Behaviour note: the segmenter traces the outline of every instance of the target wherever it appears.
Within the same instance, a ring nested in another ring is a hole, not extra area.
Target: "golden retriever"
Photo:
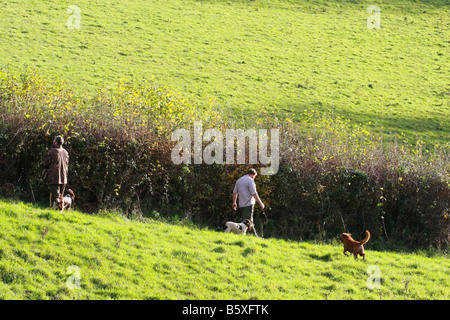
[[[340,235],[340,239],[343,243],[344,245],[344,249],[343,253],[348,256],[347,251],[353,254],[356,260],[358,254],[363,257],[363,260],[365,260],[365,256],[364,249],[363,245],[369,241],[370,237],[370,233],[366,229],[366,235],[365,239],[361,241],[357,241],[353,239],[349,233],[343,233]]]

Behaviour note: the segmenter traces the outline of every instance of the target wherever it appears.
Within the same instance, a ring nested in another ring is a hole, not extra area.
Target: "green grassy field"
[[[229,108],[238,115],[269,106],[279,115],[287,113],[294,118],[301,118],[306,110],[324,111],[348,118],[368,129],[388,135],[392,132],[413,142],[421,137],[428,146],[448,144],[450,131],[449,32],[449,7],[446,0],[380,0],[375,3],[357,0],[253,0],[152,0],[78,0],[73,2],[24,0],[11,0],[0,3],[0,68],[17,75],[26,72],[35,72],[50,80],[64,79],[76,94],[93,96],[96,90],[115,86],[121,80],[139,83],[143,78],[167,86],[204,107],[215,106]],[[341,244],[321,244],[238,236],[178,223],[170,224],[154,220],[136,221],[111,213],[92,215],[75,211],[63,214],[27,204],[15,203],[0,200],[0,299],[437,299],[448,300],[450,292],[449,260],[448,256],[374,251],[368,242],[366,262],[343,256]],[[381,8],[381,29],[368,29],[368,8],[373,3]],[[80,28],[69,29],[67,23],[73,13],[66,10],[71,4],[80,8]],[[380,271],[380,288],[370,288],[371,269]],[[74,277],[80,280],[80,287],[72,288]]]
[[[261,1],[138,0],[130,1],[109,0],[99,1],[78,0],[74,2],[13,0],[0,3],[0,31],[2,38],[0,49],[0,66],[18,74],[25,71],[35,71],[45,76],[65,79],[80,92],[92,92],[103,87],[114,86],[122,78],[137,82],[144,78],[151,79],[174,89],[206,106],[210,100],[237,112],[254,110],[262,106],[274,105],[278,113],[292,112],[294,117],[300,117],[304,110],[332,111],[337,115],[343,115],[374,130],[405,135],[411,142],[421,137],[430,144],[448,142],[449,122],[449,11],[445,1],[379,0],[376,4],[381,8],[381,30],[367,28],[369,2],[361,1],[292,1],[285,0]],[[80,8],[80,29],[68,29],[67,21],[71,15],[66,9],[73,4]]]
[[[140,221],[126,219],[122,216],[110,213],[90,215],[75,211],[63,214],[31,205],[2,200],[0,206],[0,299],[228,299],[264,299],[269,300],[304,299],[439,299],[448,300],[450,295],[449,259],[445,256],[372,251],[370,241],[366,246],[366,262],[342,255],[342,246],[337,243],[328,245],[272,239],[258,239],[251,235],[241,236],[195,227],[150,220]],[[375,278],[381,279],[378,288]]]

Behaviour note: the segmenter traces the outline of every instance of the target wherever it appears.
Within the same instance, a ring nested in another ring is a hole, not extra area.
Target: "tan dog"
[[[363,260],[365,260],[365,256],[364,249],[363,245],[369,241],[370,237],[370,233],[366,229],[366,236],[364,240],[360,241],[359,242],[354,240],[349,233],[343,233],[340,235],[340,239],[343,243],[344,245],[344,249],[343,253],[348,256],[347,251],[353,254],[356,260],[358,254],[363,257]]]

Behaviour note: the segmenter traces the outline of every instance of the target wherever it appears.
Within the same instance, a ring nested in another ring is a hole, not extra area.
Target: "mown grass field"
[[[139,83],[141,79],[153,79],[192,98],[207,108],[210,99],[237,112],[250,112],[262,106],[274,106],[276,113],[292,112],[294,117],[301,117],[304,110],[330,111],[361,123],[370,129],[416,141],[421,137],[430,145],[448,142],[449,122],[449,12],[445,0],[428,1],[382,0],[375,2],[381,8],[381,29],[367,29],[369,3],[364,1],[325,0],[305,1],[274,0],[270,1],[171,0],[97,1],[80,0],[64,3],[54,0],[44,1],[13,0],[0,3],[0,31],[2,38],[0,49],[0,66],[18,74],[24,71],[35,71],[49,78],[65,79],[80,92],[91,92],[106,86],[115,86],[120,78]],[[66,24],[72,13],[66,12],[69,4],[80,7],[80,29],[69,29]]]
[[[270,1],[172,0],[94,1],[80,0],[69,2],[12,0],[0,3],[0,68],[19,76],[23,72],[35,72],[49,79],[64,79],[76,94],[92,96],[96,90],[116,86],[120,80],[138,83],[143,79],[154,81],[191,98],[203,107],[229,108],[238,116],[269,105],[279,115],[289,113],[292,118],[302,118],[305,110],[325,111],[350,119],[368,129],[391,137],[395,134],[412,142],[423,139],[427,147],[448,143],[450,130],[449,35],[449,8],[445,0],[381,0],[376,3],[354,0],[274,0]],[[36,206],[0,200],[0,299],[356,299],[449,299],[450,287],[448,256],[374,251],[371,242],[366,245],[367,260],[363,261],[344,256],[341,245],[236,236],[180,223],[171,224],[154,220],[128,220],[119,214],[103,213],[92,215],[75,211],[63,214]],[[381,8],[381,29],[367,29],[368,7],[375,4]],[[72,5],[80,7],[81,29],[69,29],[67,8]],[[373,268],[380,271],[380,288],[370,289],[368,285]],[[79,270],[80,288],[69,288],[73,275],[68,270]]]
[[[241,236],[195,227],[150,220],[140,221],[126,219],[122,216],[111,213],[89,215],[75,211],[64,213],[31,205],[2,200],[0,207],[0,299],[220,299],[264,299],[268,300],[307,299],[449,299],[450,291],[449,260],[445,256],[373,251],[369,242],[366,246],[366,262],[342,255],[342,246],[337,243],[328,245],[272,239],[258,239],[252,235]],[[373,268],[379,268],[380,286],[369,288],[374,282]],[[74,278],[80,279],[78,288]]]

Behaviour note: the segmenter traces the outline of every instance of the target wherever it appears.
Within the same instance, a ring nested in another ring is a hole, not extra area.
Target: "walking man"
[[[69,159],[69,154],[62,146],[64,143],[64,139],[58,135],[53,141],[54,148],[50,149],[46,156],[44,157],[43,166],[47,169],[48,181],[50,185],[50,202],[56,209],[56,199],[61,195],[63,195],[65,187],[67,183],[67,178]]]
[[[243,219],[249,219],[253,224],[253,216],[255,201],[260,205],[261,209],[264,209],[264,205],[260,199],[256,190],[256,186],[254,180],[257,174],[256,169],[249,169],[245,175],[238,179],[235,185],[233,192],[233,210],[237,210],[238,206],[236,201],[239,195],[239,211]]]

